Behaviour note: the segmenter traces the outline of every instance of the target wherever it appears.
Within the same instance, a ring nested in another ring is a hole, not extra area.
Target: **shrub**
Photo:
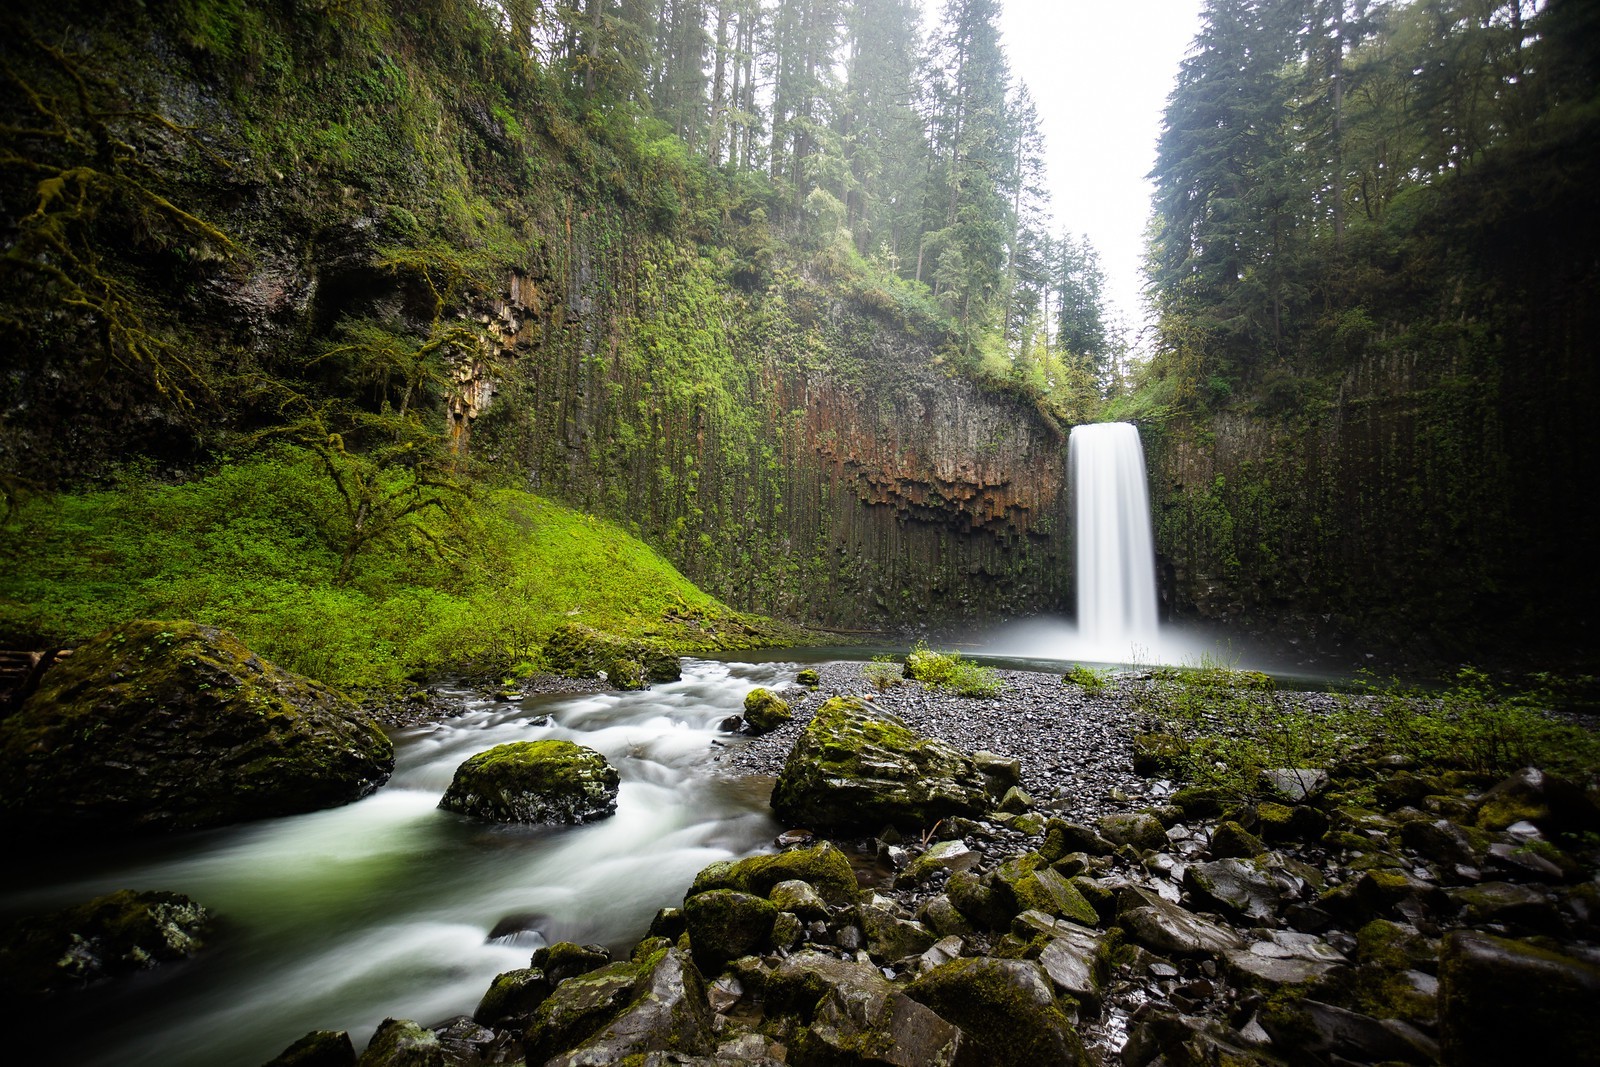
[[[929,649],[925,642],[919,642],[905,660],[904,675],[937,689],[947,690],[966,697],[988,697],[997,695],[1003,687],[997,671],[972,662],[953,652],[937,652]]]

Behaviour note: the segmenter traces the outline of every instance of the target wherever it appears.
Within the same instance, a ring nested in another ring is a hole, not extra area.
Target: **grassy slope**
[[[793,640],[775,626],[737,615],[700,591],[654,551],[614,526],[521,491],[481,491],[450,514],[427,513],[359,556],[351,581],[337,585],[340,510],[331,488],[308,455],[285,449],[223,464],[200,478],[178,485],[157,485],[131,471],[120,488],[30,500],[0,532],[0,634],[70,643],[130,617],[179,617],[227,627],[269,659],[336,685],[358,687],[395,685],[419,669],[472,667],[504,673],[537,667],[539,646],[558,625],[573,620],[620,634],[658,637],[685,651]]]

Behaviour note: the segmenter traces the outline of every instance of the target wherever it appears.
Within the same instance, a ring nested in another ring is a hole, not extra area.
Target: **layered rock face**
[[[17,833],[75,829],[98,832],[185,830],[330,807],[362,797],[386,781],[393,768],[393,746],[381,729],[341,693],[260,659],[227,631],[186,622],[139,620],[99,634],[49,671],[20,711],[0,724],[0,814]]]

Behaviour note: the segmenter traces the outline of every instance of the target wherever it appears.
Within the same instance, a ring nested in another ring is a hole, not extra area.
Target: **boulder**
[[[793,717],[789,704],[767,688],[755,688],[744,699],[744,719],[751,733],[759,735],[767,733],[791,721]]]
[[[10,995],[39,996],[150,968],[160,963],[188,958],[202,948],[214,922],[206,909],[188,897],[177,893],[122,890],[67,909],[17,921],[0,944],[0,991]]]
[[[871,902],[859,905],[857,911],[861,927],[867,940],[868,952],[874,959],[884,963],[891,963],[909,956],[919,955],[931,948],[937,939],[936,935],[920,922],[905,919],[897,914],[893,902],[887,899],[875,896]]]
[[[358,1060],[351,1040],[347,1031],[310,1031],[292,1044],[264,1067],[353,1067]]]
[[[582,945],[564,941],[541,947],[534,952],[530,962],[531,967],[543,971],[553,986],[569,978],[596,970],[611,962],[610,952],[601,945]]]
[[[1184,886],[1202,901],[1215,905],[1228,912],[1259,921],[1267,921],[1275,916],[1281,903],[1281,895],[1277,881],[1255,861],[1229,858],[1189,866],[1184,873]]]
[[[896,885],[904,887],[916,885],[928,880],[938,871],[954,872],[960,870],[969,870],[979,862],[981,856],[960,840],[936,842],[896,876]]]
[[[811,688],[817,687],[820,683],[820,674],[816,669],[807,668],[798,672],[796,676],[796,680],[798,684]]]
[[[476,755],[459,766],[439,806],[447,810],[495,821],[561,824],[580,824],[611,816],[615,811],[620,776],[599,752],[563,739],[505,743]]]
[[[988,882],[995,902],[1008,917],[1030,909],[1092,926],[1098,922],[1097,912],[1070,880],[1042,863],[1042,858],[1036,852],[1006,861],[989,876]]]
[[[1225,820],[1218,824],[1212,834],[1208,850],[1214,858],[1247,858],[1260,855],[1267,850],[1261,839],[1245,830],[1237,821]]]
[[[1110,855],[1117,846],[1103,837],[1093,829],[1057,818],[1051,818],[1046,825],[1044,842],[1040,846],[1039,853],[1049,862],[1054,862],[1074,852],[1081,852],[1091,856]]]
[[[964,1037],[955,1063],[960,1067],[984,1067],[1015,1064],[1073,1065],[1091,1062],[1072,1023],[1058,1006],[1047,971],[1036,961],[981,957],[952,960],[917,977],[906,989],[907,995],[931,1009],[941,1018],[959,1027]]]
[[[495,1028],[523,1031],[532,1023],[536,1010],[549,997],[553,984],[541,968],[524,968],[497,975],[484,995],[473,1014],[473,1021]]]
[[[798,879],[789,879],[774,884],[766,896],[780,910],[789,912],[804,920],[826,919],[828,915],[827,904],[809,883]]]
[[[1192,956],[1218,955],[1228,950],[1244,946],[1241,937],[1229,928],[1196,915],[1151,893],[1136,893],[1133,901],[1137,906],[1124,909],[1117,920],[1129,939],[1161,954]]]
[[[712,889],[726,888],[766,896],[781,882],[795,880],[806,882],[828,903],[853,903],[860,889],[854,870],[845,856],[832,842],[824,841],[811,847],[794,849],[776,854],[750,857],[736,862],[720,861],[704,868],[697,874],[690,895]]]
[[[679,658],[672,650],[650,642],[626,639],[577,623],[567,623],[554,632],[542,651],[545,665],[550,671],[574,677],[593,677],[602,675],[617,689],[643,689],[651,682],[675,681],[681,677]]]
[[[1440,1062],[1440,1048],[1432,1039],[1412,1025],[1397,1019],[1380,1019],[1316,1000],[1285,997],[1270,1002],[1261,1015],[1261,1024],[1272,1039],[1276,1049],[1288,1054],[1291,1062],[1328,1062],[1331,1057],[1341,1057],[1336,1062],[1354,1061],[1417,1064],[1434,1064]]]
[[[1600,1001],[1600,966],[1522,942],[1461,929],[1446,936],[1440,953],[1440,1032],[1446,1061],[1459,1067],[1512,1063],[1545,1064],[1600,1064],[1600,1015],[1594,1008]]]
[[[1013,933],[1028,941],[1041,932],[1050,938],[1038,955],[1038,961],[1057,989],[1094,1010],[1098,1010],[1109,969],[1109,950],[1117,944],[1116,934],[1100,932],[1035,911],[1025,911],[1013,923]]]
[[[0,782],[9,783],[0,795],[0,817],[15,833],[51,833],[64,829],[86,829],[101,833],[186,830],[336,806],[368,794],[387,779],[393,768],[393,746],[381,729],[341,693],[260,659],[229,632],[192,623],[140,620],[101,633],[49,670],[20,710],[0,723]]]
[[[825,1064],[835,1067],[882,1065],[889,1067],[950,1067],[957,1063],[962,1044],[962,1032],[928,1008],[900,992],[882,988],[866,990],[845,985],[831,988],[820,1001],[812,1018],[795,1043],[793,1062],[802,1067],[808,1064]]]
[[[684,905],[688,934],[696,965],[706,974],[717,975],[733,960],[757,952],[768,945],[779,911],[778,907],[765,898],[734,890],[717,889],[689,896]]]
[[[528,1063],[559,1067],[620,1062],[628,1057],[668,1051],[690,1055],[709,1055],[716,1045],[704,981],[687,954],[669,946],[636,961],[617,962],[561,983],[539,1009],[523,1046]]]
[[[1345,957],[1325,941],[1312,935],[1290,931],[1256,931],[1259,939],[1244,948],[1224,950],[1223,957],[1229,974],[1241,985],[1271,989],[1308,982],[1322,977],[1335,968],[1346,964]]]
[[[1100,834],[1115,845],[1130,845],[1141,850],[1161,850],[1169,844],[1165,829],[1157,817],[1145,812],[1112,814],[1103,817],[1098,824]]]
[[[1278,768],[1262,770],[1259,777],[1263,790],[1292,804],[1305,802],[1322,792],[1329,784],[1329,776],[1326,770],[1318,768]]]
[[[918,736],[897,717],[874,710],[860,700],[842,697],[829,700],[815,713],[791,751],[771,795],[774,814],[790,823],[830,829],[876,829],[888,825],[929,826],[951,816],[981,817],[994,803],[988,780],[971,757],[943,741]]]
[[[410,1020],[386,1018],[378,1027],[367,1047],[357,1062],[358,1067],[446,1067],[446,1051],[435,1033]]]

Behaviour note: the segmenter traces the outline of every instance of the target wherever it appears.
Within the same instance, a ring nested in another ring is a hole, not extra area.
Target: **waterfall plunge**
[[[1093,654],[1104,660],[1135,659],[1154,648],[1157,638],[1157,600],[1151,520],[1144,457],[1137,429],[1127,422],[1076,426],[1070,433],[1069,453],[1074,492],[1078,632],[1085,648],[1081,654]]]

